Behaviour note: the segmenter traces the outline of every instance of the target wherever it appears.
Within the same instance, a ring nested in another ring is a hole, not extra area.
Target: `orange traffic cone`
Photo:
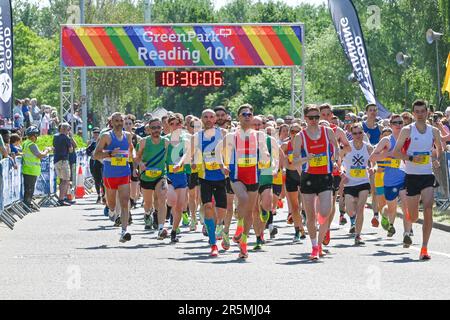
[[[78,198],[83,198],[85,194],[84,179],[84,177],[81,165],[79,167],[77,178],[77,183],[75,193],[75,197]]]

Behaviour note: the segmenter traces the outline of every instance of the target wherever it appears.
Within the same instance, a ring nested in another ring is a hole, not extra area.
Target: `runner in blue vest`
[[[132,138],[131,134],[123,130],[124,121],[124,117],[121,113],[117,112],[111,115],[112,130],[107,132],[103,133],[95,150],[94,157],[97,160],[103,160],[104,167],[103,170],[103,177],[106,194],[107,203],[110,210],[110,215],[115,215],[114,209],[116,208],[116,194],[119,193],[119,198],[121,210],[121,215],[120,219],[122,227],[120,242],[125,242],[131,240],[131,234],[127,232],[128,220],[129,222],[130,177],[129,156],[133,150]]]

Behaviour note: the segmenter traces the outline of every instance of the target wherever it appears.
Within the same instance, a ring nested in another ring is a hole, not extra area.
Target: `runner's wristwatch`
[[[413,157],[411,154],[408,158],[408,159],[411,163],[413,161]]]

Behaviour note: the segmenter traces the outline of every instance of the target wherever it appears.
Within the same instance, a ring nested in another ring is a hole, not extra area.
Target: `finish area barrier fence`
[[[0,161],[0,220],[6,223],[12,230],[12,223],[16,222],[13,216],[16,214],[20,217],[24,216],[30,208],[23,204],[24,188],[22,169],[22,157],[17,157],[15,163],[9,159],[4,159]],[[40,205],[51,204],[55,202],[50,200],[55,197],[57,190],[58,183],[55,170],[53,154],[41,160],[41,174],[37,180],[34,193],[34,197],[40,199]],[[85,180],[92,177],[89,166],[89,159],[85,150],[81,150],[76,153],[76,171],[81,166]],[[72,180],[72,186],[76,186],[76,174],[74,174],[75,179]]]

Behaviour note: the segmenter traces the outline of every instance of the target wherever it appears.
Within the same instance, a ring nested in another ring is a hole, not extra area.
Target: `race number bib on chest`
[[[251,167],[256,166],[257,162],[257,159],[255,155],[248,155],[247,157],[243,155],[239,158],[238,159],[238,167]]]
[[[203,155],[203,157],[206,169],[211,171],[220,169],[220,165],[219,164],[216,160],[215,153],[213,152],[204,152]]]
[[[419,165],[426,165],[430,163],[430,153],[428,152],[414,152],[413,157],[414,157],[413,162],[414,164]]]
[[[326,166],[328,162],[328,156],[324,153],[315,155],[314,156],[313,158],[309,160],[309,165],[312,167],[319,167]]]
[[[391,163],[390,167],[392,168],[396,168],[396,169],[400,168],[401,160],[399,159],[391,159]]]
[[[114,166],[126,166],[127,164],[127,158],[125,157],[112,157],[111,160],[111,165]]]
[[[367,173],[366,168],[365,166],[352,166],[350,169],[350,176],[353,178],[359,178],[357,179],[365,178],[367,177]]]
[[[184,172],[184,166],[182,166],[175,172],[174,170],[174,166],[176,165],[169,165],[168,168],[169,173],[181,173]]]
[[[150,168],[145,171],[145,175],[150,178],[159,178],[162,174],[162,170],[155,168]]]

